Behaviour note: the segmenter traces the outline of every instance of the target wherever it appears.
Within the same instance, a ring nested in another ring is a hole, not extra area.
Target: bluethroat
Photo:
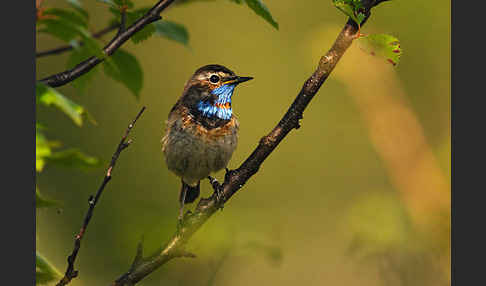
[[[200,192],[200,180],[209,177],[210,173],[216,172],[226,167],[237,145],[237,136],[239,124],[232,111],[232,97],[236,86],[241,83],[252,79],[252,77],[238,77],[234,72],[223,66],[214,64],[203,66],[197,70],[185,85],[182,95],[170,111],[166,125],[166,131],[162,141],[165,160],[169,170],[181,178],[182,185],[179,197],[180,206],[179,217],[179,222],[182,222],[184,204],[195,202]],[[221,194],[217,193],[218,200]]]

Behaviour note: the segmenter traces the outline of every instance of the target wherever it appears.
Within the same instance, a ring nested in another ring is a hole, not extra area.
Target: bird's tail
[[[181,189],[179,201],[182,201],[184,195],[184,191],[185,191],[185,195],[184,204],[192,203],[193,202],[199,197],[200,191],[200,183],[193,187],[187,184],[183,181],[182,182],[182,187]]]

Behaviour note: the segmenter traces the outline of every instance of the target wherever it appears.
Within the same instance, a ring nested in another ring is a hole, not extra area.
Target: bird
[[[239,123],[233,112],[232,103],[232,98],[236,86],[254,78],[239,76],[224,66],[216,64],[210,64],[198,68],[185,84],[182,94],[169,112],[164,136],[161,141],[162,149],[168,169],[181,179],[182,184],[179,196],[180,207],[178,221],[182,224],[184,205],[194,202],[200,195],[200,181],[209,177],[210,174],[226,168],[237,146],[238,138]],[[221,193],[216,189],[217,194],[216,199],[220,199]]]

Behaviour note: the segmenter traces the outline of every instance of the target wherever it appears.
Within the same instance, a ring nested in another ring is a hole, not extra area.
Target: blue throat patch
[[[224,120],[228,120],[232,118],[231,98],[233,94],[236,84],[226,84],[228,85],[223,85],[213,90],[211,93],[218,96],[218,99],[212,104],[207,101],[200,101],[197,106],[198,110],[203,114],[201,115],[211,118],[216,117]]]

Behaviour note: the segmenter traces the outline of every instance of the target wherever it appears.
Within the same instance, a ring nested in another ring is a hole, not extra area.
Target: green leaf
[[[83,47],[88,50],[91,54],[91,56],[95,56],[101,59],[105,58],[105,54],[100,45],[98,41],[95,39],[89,34],[84,34],[86,35],[82,35]]]
[[[333,0],[333,5],[341,11],[346,15],[352,19],[359,25],[361,24],[365,17],[365,15],[360,11],[363,9],[363,5],[361,1],[362,0]]]
[[[67,1],[69,4],[76,12],[87,20],[89,19],[89,15],[87,11],[83,8],[81,3],[77,0],[67,0]]]
[[[51,9],[46,9],[43,13],[43,15],[49,15],[54,16],[60,20],[65,22],[69,22],[74,25],[78,25],[87,28],[88,24],[85,18],[76,13],[75,12],[57,8],[49,8]]]
[[[155,30],[154,22],[147,25],[141,30],[136,33],[131,37],[131,41],[136,44],[137,44],[147,39],[154,34]],[[147,13],[152,7],[145,7],[143,8],[139,8],[135,10],[131,11],[126,11],[125,13],[126,19],[125,23],[126,27],[130,26]],[[109,20],[109,25],[120,25],[121,17],[121,13],[118,7],[110,7],[110,12],[116,17]]]
[[[65,113],[69,117],[73,120],[76,125],[82,126],[82,116],[85,112],[83,107],[75,103],[69,99],[65,97],[54,89],[43,84],[38,82],[36,85],[36,98],[37,102],[46,106],[54,105]]]
[[[189,34],[186,28],[182,25],[174,22],[163,20],[155,23],[154,23],[157,36],[158,35],[177,42],[187,46],[189,41]]]
[[[358,13],[356,17],[357,23],[361,24],[366,17],[365,14],[362,13]]]
[[[73,26],[71,23],[57,19],[42,19],[37,22],[40,27],[36,32],[42,33],[46,33],[66,42],[69,42],[79,36],[79,32],[77,27]]]
[[[67,68],[70,69],[74,67],[81,62],[89,58],[94,55],[90,52],[90,48],[88,48],[83,45],[74,49],[71,53],[68,59],[67,64]],[[99,66],[95,66],[94,68],[79,77],[72,82],[73,86],[78,89],[80,93],[84,93],[89,82],[93,77],[99,69]]]
[[[79,38],[83,41],[83,45],[95,56],[102,58],[105,56],[100,45],[98,41],[92,37],[91,33],[87,30],[85,26],[81,25],[75,21],[68,20],[69,16],[65,17],[59,17],[55,19],[43,19],[38,21],[40,27],[38,32],[43,33],[47,33],[62,40],[71,44],[75,40]],[[75,15],[77,14],[71,13]]]
[[[36,285],[40,285],[45,284],[59,280],[62,276],[62,274],[46,259],[38,252],[36,252]]]
[[[46,208],[51,207],[58,206],[62,205],[57,201],[56,201],[49,199],[46,198],[41,195],[37,187],[36,186],[36,191],[35,202],[36,208]]]
[[[76,168],[85,169],[102,166],[99,159],[95,157],[89,156],[76,149],[69,149],[65,150],[51,153],[48,157],[46,157],[47,162],[55,164],[66,167],[72,167]]]
[[[134,34],[131,38],[132,42],[136,44],[137,44],[149,38],[155,33],[156,29],[153,22],[152,24],[147,25],[141,30]]]
[[[98,0],[96,1],[101,2],[109,5],[113,7],[118,8],[124,5],[125,5],[129,8],[133,8],[134,6],[133,2],[129,0]]]
[[[355,11],[357,12],[361,9],[364,9],[363,1],[361,0],[346,0],[352,3],[352,7],[353,6]]]
[[[129,53],[121,49],[119,49],[113,54],[109,57],[109,60],[105,61],[103,64],[105,74],[125,85],[134,95],[138,98],[143,85],[143,71],[136,57]]]
[[[134,34],[131,38],[132,42],[136,44],[137,44],[147,39],[154,34],[155,30],[156,30],[153,22],[152,24],[147,25],[141,30]],[[144,15],[150,10],[150,7],[144,7],[146,8],[141,8],[133,11],[131,12],[126,11],[126,25],[127,27],[131,25]]]
[[[91,56],[96,56],[99,58],[104,58],[105,54],[100,44],[99,45],[99,41],[92,37],[91,33],[85,29],[83,28],[79,28],[78,31],[81,38],[83,42],[83,45],[84,49],[85,49],[91,53]]]
[[[399,63],[402,52],[399,41],[396,37],[390,35],[384,34],[373,34],[358,38],[358,44],[361,49],[368,53],[372,55],[376,55],[384,58],[390,63],[395,66]]]
[[[265,5],[261,0],[245,0],[249,8],[253,10],[256,14],[260,16],[268,22],[276,29],[278,30],[279,26],[278,24],[273,18],[268,9]]]
[[[51,149],[49,145],[47,140],[44,135],[40,130],[41,129],[37,125],[36,130],[36,171],[38,172],[42,171],[45,165],[45,157],[51,155]]]

